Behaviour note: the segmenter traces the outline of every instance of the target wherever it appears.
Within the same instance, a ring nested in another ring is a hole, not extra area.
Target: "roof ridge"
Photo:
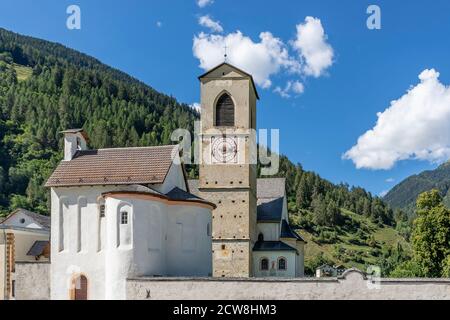
[[[179,145],[175,144],[173,145],[169,145],[155,146],[151,146],[133,147],[126,147],[108,148],[93,149],[85,150],[81,150],[84,151],[98,151],[103,150],[101,151],[108,150],[131,150],[142,149],[161,148],[169,148],[169,147],[173,148]]]

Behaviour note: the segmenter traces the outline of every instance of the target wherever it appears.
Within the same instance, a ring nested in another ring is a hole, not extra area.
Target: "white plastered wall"
[[[261,232],[262,233],[264,237],[264,241],[277,241],[279,240],[280,232],[280,224],[275,222],[276,223],[258,223],[257,226],[257,232],[258,236]]]
[[[84,274],[88,280],[88,299],[125,299],[125,281],[128,276],[151,275],[190,275],[207,276],[212,272],[211,237],[207,235],[207,225],[211,223],[211,210],[198,205],[169,205],[166,201],[130,198],[107,197],[106,204],[105,218],[99,218],[98,204],[103,192],[142,190],[143,186],[97,186],[89,187],[52,188],[52,230],[51,299],[69,299],[71,279],[76,274]],[[123,207],[129,211],[129,227],[120,225],[120,212]],[[124,238],[132,240],[123,242]],[[159,239],[160,245],[155,244]]]
[[[296,270],[297,256],[294,251],[253,251],[253,270],[255,277],[296,277]],[[283,256],[287,262],[287,270],[278,270],[278,259]],[[265,271],[260,269],[260,260],[266,257],[269,261],[269,270]]]

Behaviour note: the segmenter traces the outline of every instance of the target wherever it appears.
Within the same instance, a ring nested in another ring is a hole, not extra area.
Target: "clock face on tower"
[[[212,159],[214,163],[237,163],[237,142],[235,138],[227,137],[220,137],[218,138],[213,138],[212,143]]]

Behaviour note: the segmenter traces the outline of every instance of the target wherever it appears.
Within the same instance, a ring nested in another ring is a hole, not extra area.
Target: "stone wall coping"
[[[380,281],[383,282],[387,282],[394,283],[399,282],[403,283],[408,282],[413,282],[418,283],[416,282],[429,283],[435,283],[450,284],[450,278],[381,278]]]
[[[175,282],[173,281],[186,282],[192,281],[199,282],[279,282],[319,282],[337,282],[340,280],[336,277],[320,278],[311,277],[299,278],[278,278],[274,277],[258,278],[228,278],[198,277],[132,277],[127,279],[127,281],[132,281],[167,282]]]
[[[195,277],[132,277],[127,279],[127,281],[137,282],[135,281],[148,282],[190,282],[188,281],[197,282],[259,282],[257,283],[266,282],[278,283],[283,282],[338,282],[346,279],[342,277],[325,277],[287,278],[229,278]],[[378,279],[369,277],[367,280],[363,278],[360,280],[374,282],[379,281],[385,284],[406,283],[427,283],[446,284],[450,285],[450,278],[382,278]]]

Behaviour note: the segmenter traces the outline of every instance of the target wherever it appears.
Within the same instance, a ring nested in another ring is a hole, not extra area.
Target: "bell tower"
[[[251,75],[227,63],[223,63],[199,77],[201,84],[201,161],[199,169],[199,191],[203,198],[216,204],[217,208],[213,212],[213,225],[212,229],[213,247],[213,277],[252,277],[252,248],[256,240],[256,174],[256,102],[259,98]]]

